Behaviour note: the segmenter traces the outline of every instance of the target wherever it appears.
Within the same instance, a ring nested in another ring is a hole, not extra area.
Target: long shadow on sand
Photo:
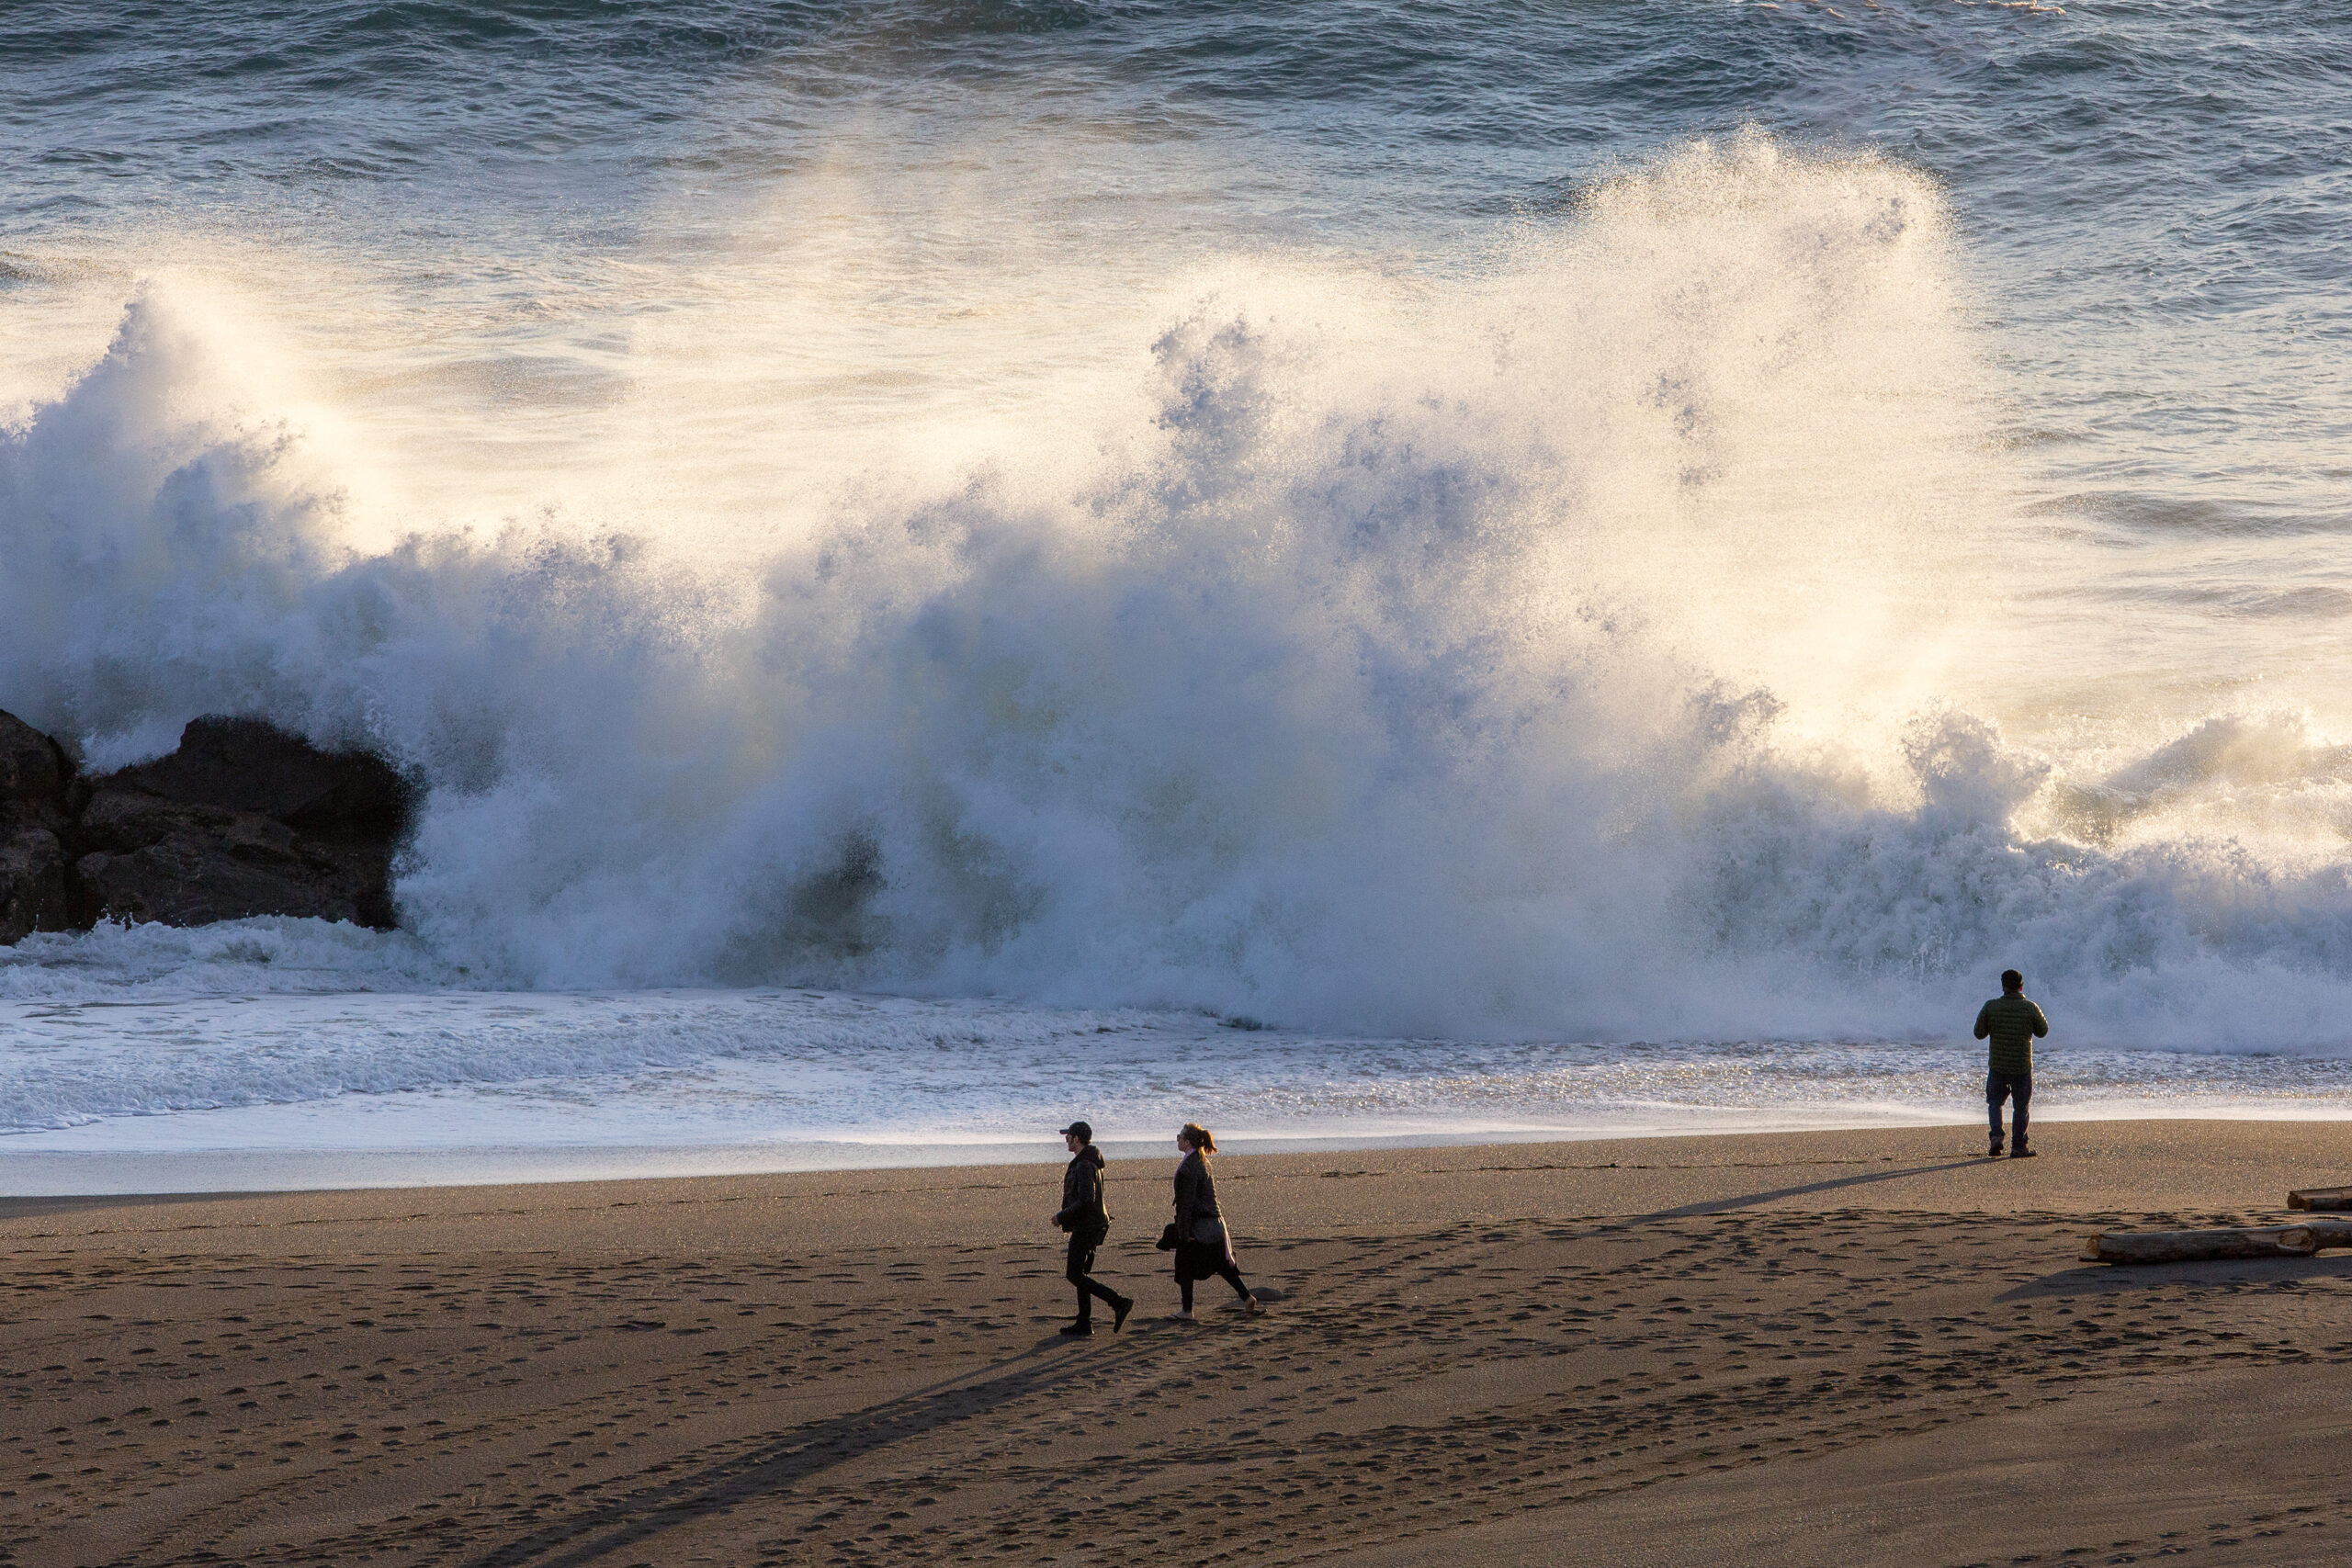
[[[1748,1208],[1781,1199],[1802,1196],[1992,1163],[1983,1158],[1968,1157],[1939,1163],[1835,1179],[1818,1182],[1695,1203],[1639,1216],[1648,1220],[1702,1216]]]
[[[686,1475],[644,1487],[497,1547],[476,1561],[476,1568],[575,1568],[656,1537],[672,1527],[723,1512],[752,1499],[774,1496],[833,1466],[981,1415],[1010,1400],[1125,1366],[1149,1353],[1149,1344],[1136,1341],[1109,1350],[1045,1359],[1048,1349],[1078,1349],[1057,1334],[1022,1353],[1004,1370],[978,1382],[952,1380],[876,1404],[775,1434],[748,1451]]]

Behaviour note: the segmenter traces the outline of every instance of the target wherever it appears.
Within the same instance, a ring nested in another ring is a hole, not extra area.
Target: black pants
[[[1991,1137],[1997,1142],[2002,1136],[2002,1114],[2004,1100],[2014,1099],[2013,1137],[2015,1145],[2023,1146],[2027,1142],[2030,1119],[2029,1108],[2032,1091],[2031,1073],[2017,1074],[1991,1071],[1986,1077],[1985,1090]]]
[[[1114,1308],[1125,1298],[1090,1277],[1098,1249],[1108,1232],[1080,1232],[1069,1235],[1066,1276],[1077,1291],[1077,1317],[1080,1322],[1091,1322],[1093,1299],[1099,1299]]]
[[[1174,1271],[1179,1283],[1182,1308],[1189,1312],[1193,1308],[1193,1285],[1196,1280],[1217,1277],[1228,1281],[1239,1298],[1247,1301],[1250,1293],[1237,1265],[1227,1257],[1222,1245],[1214,1247],[1192,1241],[1180,1247]]]

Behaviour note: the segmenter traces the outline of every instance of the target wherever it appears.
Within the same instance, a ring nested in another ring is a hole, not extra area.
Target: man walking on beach
[[[2001,974],[2002,996],[1984,1003],[1974,1024],[1974,1037],[1991,1042],[1985,1089],[1990,1127],[1988,1157],[1999,1157],[2003,1152],[2002,1110],[2005,1099],[2014,1101],[2013,1132],[2009,1151],[2010,1158],[2034,1157],[2035,1152],[2029,1145],[2029,1108],[2032,1091],[2032,1041],[2049,1034],[2049,1023],[2038,1006],[2024,996],[2022,974],[2013,969]]]
[[[1113,1332],[1120,1329],[1136,1303],[1091,1278],[1097,1250],[1107,1235],[1110,1218],[1104,1198],[1102,1176],[1105,1159],[1092,1145],[1091,1124],[1078,1120],[1061,1131],[1072,1157],[1065,1172],[1062,1206],[1054,1217],[1056,1224],[1069,1233],[1067,1277],[1077,1292],[1077,1319],[1060,1331],[1067,1336],[1082,1337],[1092,1335],[1091,1304],[1098,1297],[1114,1311]]]

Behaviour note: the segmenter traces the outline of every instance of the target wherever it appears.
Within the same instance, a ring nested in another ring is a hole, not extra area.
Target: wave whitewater
[[[237,712],[395,758],[428,792],[396,889],[405,930],[376,942],[344,936],[307,977],[537,987],[788,984],[1244,1013],[1303,1028],[1407,1035],[1636,1039],[1940,1036],[2014,963],[2082,1040],[2334,1050],[2352,979],[2352,892],[2338,830],[2344,754],[2290,716],[2225,713],[2132,759],[2033,755],[2003,740],[1996,698],[1969,674],[1966,606],[2012,540],[1956,244],[1935,185],[1895,163],[1802,154],[1752,136],[1690,146],[1592,189],[1566,223],[1530,226],[1493,263],[1434,283],[1236,265],[1163,327],[1132,395],[1091,427],[1008,448],[944,489],[886,467],[837,475],[817,525],[747,571],[662,538],[571,535],[551,520],[355,545],[349,481],[299,423],[254,406],[202,311],[160,286],[131,300],[103,358],[0,441],[0,695],[107,767],[163,751],[191,716]],[[0,990],[38,996],[66,968],[156,986],[153,938],[105,931],[36,942],[0,962]],[[268,928],[263,946],[329,942]]]

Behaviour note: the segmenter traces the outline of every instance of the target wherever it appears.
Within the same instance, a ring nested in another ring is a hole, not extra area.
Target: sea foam
[[[1757,135],[1691,145],[1607,181],[1448,276],[1375,276],[1247,259],[1193,281],[1091,421],[1031,430],[944,484],[915,460],[837,473],[753,565],[697,556],[685,541],[516,517],[364,542],[353,480],[300,418],[254,401],[231,334],[164,284],[131,299],[103,357],[0,440],[0,701],[106,768],[157,753],[198,713],[259,714],[329,744],[376,747],[427,791],[396,887],[404,930],[380,939],[261,922],[198,938],[107,931],[28,942],[0,963],[0,986],[20,998],[106,987],[265,989],[822,986],[1097,1008],[1200,1008],[1323,1032],[1507,1039],[1907,1038],[1949,1035],[2013,964],[2082,1041],[2335,1050],[2352,970],[2352,892],[2340,852],[2343,754],[2295,714],[2203,713],[2139,745],[2018,743],[1972,624],[1996,572],[2041,548],[2011,515],[1961,255],[1934,182],[1876,157],[1801,154]]]

